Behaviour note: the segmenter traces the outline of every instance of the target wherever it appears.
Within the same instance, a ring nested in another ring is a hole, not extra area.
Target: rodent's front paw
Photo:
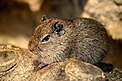
[[[48,65],[49,64],[42,63],[44,62],[39,62],[38,60],[34,60],[33,63],[35,67],[34,66],[34,71],[37,71],[42,69]]]

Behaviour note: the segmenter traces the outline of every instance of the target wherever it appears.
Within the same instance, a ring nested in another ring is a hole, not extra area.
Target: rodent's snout
[[[34,48],[38,47],[37,46],[37,45],[32,43],[32,41],[29,41],[28,48],[30,51],[34,51]]]

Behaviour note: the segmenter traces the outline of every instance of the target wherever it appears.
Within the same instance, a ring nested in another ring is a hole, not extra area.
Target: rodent
[[[40,23],[40,24],[35,30],[29,42],[28,47],[30,51],[38,55],[39,55],[40,61],[41,62],[46,64],[50,64],[54,62],[65,61],[66,59],[73,58],[86,62],[93,64],[98,63],[107,55],[109,45],[107,32],[103,25],[98,22],[95,20],[87,18],[75,18],[70,20],[66,19],[52,18],[49,19],[45,17],[43,17]]]

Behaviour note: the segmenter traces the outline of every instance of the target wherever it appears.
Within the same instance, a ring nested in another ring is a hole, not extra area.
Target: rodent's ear
[[[53,26],[54,32],[55,33],[56,33],[61,36],[62,35],[66,32],[65,31],[63,28],[63,24],[59,22],[55,22]]]
[[[60,22],[55,22],[53,26],[55,30],[60,29],[64,28],[63,27],[63,24],[59,23]]]
[[[43,15],[40,22],[44,21],[48,19],[46,16],[47,15]]]

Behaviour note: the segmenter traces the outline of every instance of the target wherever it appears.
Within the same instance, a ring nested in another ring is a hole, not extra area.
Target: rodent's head
[[[59,61],[65,59],[68,54],[66,55],[64,55],[68,52],[69,48],[69,43],[71,42],[71,38],[73,34],[72,35],[73,30],[72,27],[73,29],[72,23],[70,21],[61,19],[54,18],[50,19],[43,18],[41,22],[40,23],[40,24],[35,30],[33,35],[32,36],[28,46],[29,50],[36,54],[40,55],[41,59],[45,59],[42,61],[45,63],[51,63],[57,61]]]

